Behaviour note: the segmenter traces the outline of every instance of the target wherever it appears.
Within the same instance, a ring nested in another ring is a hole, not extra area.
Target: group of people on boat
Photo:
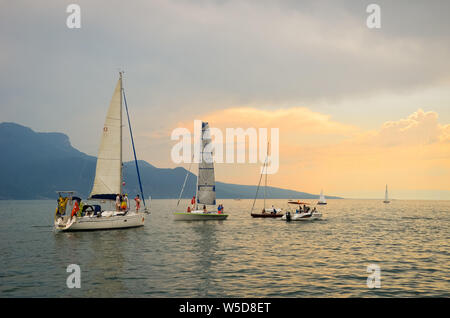
[[[272,214],[277,214],[277,211],[275,207],[274,206],[273,204],[271,210],[269,210],[269,213]],[[262,210],[262,214],[266,214],[267,212],[267,211],[264,207]]]
[[[301,205],[299,205],[299,206],[296,210],[296,214],[303,213],[309,214],[311,215],[316,212],[316,208],[315,206],[312,210],[311,207],[304,205],[303,204],[303,209]]]
[[[117,194],[115,202],[116,207],[116,211],[128,212],[130,207],[129,198],[128,200],[128,195],[125,193],[124,195],[118,194]],[[140,209],[141,200],[139,195],[138,193],[134,199],[136,208],[136,212],[138,212]]]
[[[60,194],[57,200],[57,205],[55,213],[55,218],[63,217],[66,213],[67,203],[71,206],[73,202],[73,207],[70,216],[71,220],[74,216],[80,217],[85,216],[100,215],[101,209],[100,205],[89,205],[84,203],[79,197],[63,196]],[[117,194],[115,203],[116,207],[116,211],[129,212],[129,200],[127,194],[121,195]],[[136,207],[136,212],[140,211],[141,199],[138,193],[134,199]]]
[[[187,208],[187,213],[190,213],[195,210],[195,205],[196,201],[195,200],[195,196],[194,196],[191,201],[191,203]],[[219,204],[217,208],[217,213],[219,214],[223,214],[224,210],[224,208],[223,204]],[[204,204],[202,209],[204,213],[208,213],[206,206]],[[197,208],[198,210],[198,207]]]

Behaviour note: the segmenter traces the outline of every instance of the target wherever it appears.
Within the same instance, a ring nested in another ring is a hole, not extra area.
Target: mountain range
[[[68,136],[61,133],[51,132],[47,133],[36,132],[29,128],[15,123],[0,123],[0,149],[2,149],[0,160],[0,199],[52,199],[56,197],[56,190],[74,190],[84,198],[88,197],[93,184],[96,164],[96,157],[88,155],[72,147]],[[178,198],[184,180],[187,172],[183,167],[171,168],[158,168],[145,161],[139,160],[139,167],[145,196],[155,198]],[[216,182],[217,198],[254,198],[257,186],[251,185],[244,185]],[[316,199],[318,195],[273,187],[267,187],[267,198],[304,199]],[[139,192],[134,162],[125,162],[123,172],[126,183],[124,190],[133,196]],[[190,172],[185,188],[183,198],[191,198],[195,191],[196,176]]]

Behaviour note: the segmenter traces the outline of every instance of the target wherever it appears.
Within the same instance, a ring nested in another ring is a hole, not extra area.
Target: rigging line
[[[194,155],[192,155],[192,159],[190,163],[188,172],[186,174],[184,182],[178,199],[177,206],[178,208],[181,198],[181,197],[183,193],[187,180],[188,179],[192,164],[193,163]]]
[[[144,207],[146,207],[144,194],[143,191],[140,175],[135,148],[132,130],[130,120],[127,104],[125,92],[122,86],[122,93],[124,98],[124,102],[127,115],[128,122],[130,133],[132,144],[133,151],[134,155],[135,163],[137,174],[140,190]]]

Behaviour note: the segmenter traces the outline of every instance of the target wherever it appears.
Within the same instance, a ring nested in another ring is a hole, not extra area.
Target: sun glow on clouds
[[[201,119],[209,122],[211,127],[219,128],[224,132],[226,128],[280,128],[280,168],[277,174],[270,176],[270,185],[316,193],[323,187],[330,194],[343,195],[351,193],[353,197],[358,197],[359,190],[363,197],[367,197],[369,193],[373,193],[373,197],[381,197],[385,183],[389,183],[393,196],[396,189],[415,191],[419,189],[426,190],[450,190],[450,125],[439,124],[437,113],[432,111],[426,112],[420,109],[405,118],[386,122],[377,130],[367,130],[335,121],[329,116],[316,112],[304,107],[298,107],[272,110],[241,107],[235,107],[205,114]],[[258,179],[259,165],[221,164],[217,169],[217,180],[236,183],[249,184]],[[185,127],[192,130],[193,117],[191,121],[179,123],[177,127]]]

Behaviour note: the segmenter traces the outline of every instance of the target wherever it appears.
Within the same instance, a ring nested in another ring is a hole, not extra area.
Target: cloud
[[[438,114],[433,111],[426,112],[420,109],[407,117],[407,118],[396,121],[389,121],[384,123],[378,131],[367,133],[359,143],[365,143],[374,146],[379,146],[390,147],[412,145],[426,145],[448,140],[449,125],[441,125],[438,121]]]

